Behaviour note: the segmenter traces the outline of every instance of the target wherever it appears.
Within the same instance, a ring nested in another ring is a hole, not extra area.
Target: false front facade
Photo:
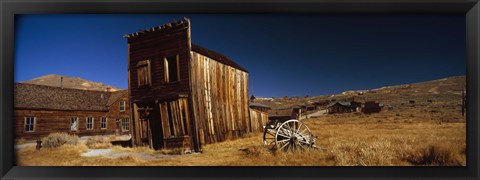
[[[128,38],[129,56],[129,89],[132,106],[132,116],[134,129],[133,140],[136,145],[148,145],[154,149],[167,148],[185,148],[201,152],[201,145],[222,141],[228,139],[241,137],[250,132],[262,132],[261,126],[249,118],[248,91],[248,72],[243,68],[225,56],[213,51],[191,43],[190,28],[190,19],[185,19],[124,36]]]

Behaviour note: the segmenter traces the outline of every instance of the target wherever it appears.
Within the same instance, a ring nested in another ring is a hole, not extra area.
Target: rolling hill
[[[90,90],[104,91],[109,87],[111,92],[112,91],[117,91],[122,89],[115,87],[114,87],[98,82],[94,82],[83,79],[82,78],[66,76],[55,74],[49,74],[51,75],[46,75],[26,81],[21,82],[24,83],[42,85],[60,87],[77,89]],[[63,78],[63,84],[62,81],[62,76]]]

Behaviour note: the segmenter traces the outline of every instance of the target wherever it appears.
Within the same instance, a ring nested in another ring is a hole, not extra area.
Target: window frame
[[[121,119],[121,128],[122,132],[130,131],[130,123],[129,118],[123,118],[125,119]]]
[[[35,132],[36,122],[36,117],[34,116],[25,116],[24,119],[24,132],[29,133]],[[26,120],[31,118],[33,118],[33,122],[31,124],[27,124],[28,120]],[[32,126],[32,128],[31,128],[32,130],[28,130],[28,131],[26,130],[27,126]]]
[[[126,101],[124,100],[120,100],[119,105],[119,111],[122,112],[126,111]],[[123,110],[122,107],[122,101],[123,103]]]
[[[180,81],[181,77],[180,79],[179,55],[178,54],[174,56],[172,56],[164,57],[164,82],[167,83],[172,83]],[[171,81],[170,77],[169,76],[170,73],[168,72],[170,71],[168,59],[170,58],[175,58],[177,79],[175,81]]]
[[[137,65],[137,83],[138,87],[151,86],[152,82],[151,81],[151,64],[150,60],[146,59],[148,60],[143,60],[138,62]],[[139,80],[141,79],[140,76],[146,76],[142,79],[144,79],[144,81]],[[141,71],[141,69],[145,69],[143,72],[145,73],[140,73]]]
[[[94,128],[94,118],[93,117],[86,117],[86,129],[89,130],[93,130]],[[91,124],[91,128],[88,128],[88,126],[89,122],[88,124],[89,118],[91,118],[91,122],[92,120]]]
[[[100,125],[101,129],[107,129],[108,127],[108,118],[106,117],[101,117],[101,127]],[[105,127],[102,126],[105,125]]]
[[[70,131],[78,131],[79,123],[78,119],[80,118],[76,117],[71,117],[70,120]],[[77,124],[76,129],[72,129],[72,123],[73,125],[72,120],[75,120]]]

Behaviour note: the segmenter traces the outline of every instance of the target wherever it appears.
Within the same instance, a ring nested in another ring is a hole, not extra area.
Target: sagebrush
[[[54,148],[59,147],[66,144],[76,145],[78,143],[79,139],[80,138],[76,135],[72,135],[65,133],[51,133],[46,137],[42,138],[42,146],[46,148]]]

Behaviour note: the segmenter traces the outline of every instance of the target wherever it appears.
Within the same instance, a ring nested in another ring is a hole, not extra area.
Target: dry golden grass
[[[51,133],[46,137],[42,138],[42,146],[46,148],[54,148],[59,147],[66,144],[72,145],[76,145],[78,143],[79,139],[80,138],[76,135],[71,135],[67,133]]]
[[[15,140],[15,144],[19,145],[24,144],[27,142],[25,138],[16,138]]]
[[[95,136],[87,138],[86,143],[85,141],[86,146],[92,149],[99,149],[108,148],[112,147],[111,140],[111,138],[107,137],[98,136]]]
[[[404,113],[397,117],[395,111],[368,115],[355,113],[323,116],[303,121],[310,127],[313,134],[318,135],[317,146],[324,149],[311,149],[299,152],[270,152],[263,147],[262,133],[252,134],[245,138],[204,145],[202,153],[185,154],[182,149],[155,151],[147,147],[124,148],[117,146],[112,146],[113,152],[131,152],[163,157],[155,160],[145,160],[136,156],[130,156],[113,159],[99,156],[91,157],[82,157],[81,154],[96,146],[81,144],[74,146],[66,145],[56,148],[42,149],[36,152],[35,147],[28,147],[18,151],[17,164],[31,166],[137,166],[413,166],[460,166],[466,164],[466,122],[459,120],[437,120],[439,115],[423,114],[416,112]],[[457,115],[446,115],[456,119],[462,119]]]

